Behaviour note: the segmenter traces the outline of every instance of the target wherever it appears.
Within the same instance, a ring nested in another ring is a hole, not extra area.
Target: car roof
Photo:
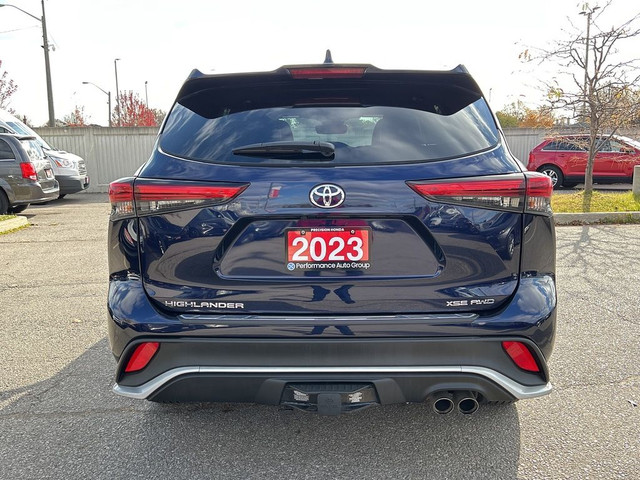
[[[35,140],[37,139],[33,136],[24,135],[8,133],[0,133],[0,138],[14,138],[17,140]]]

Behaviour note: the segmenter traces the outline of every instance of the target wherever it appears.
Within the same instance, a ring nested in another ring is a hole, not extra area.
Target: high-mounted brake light
[[[19,164],[21,165],[20,166],[23,178],[32,180],[37,181],[37,172],[33,163],[29,162],[23,162]]]
[[[513,341],[503,341],[502,345],[504,349],[509,356],[518,367],[524,370],[534,372],[539,372],[540,369],[535,359],[530,351],[524,343]]]
[[[551,214],[550,203],[551,190],[549,179],[544,180],[545,175],[533,172],[527,172],[523,175],[519,174],[496,175],[477,178],[468,178],[415,182],[407,182],[408,186],[424,197],[435,202],[447,203],[518,212]]]
[[[125,372],[128,373],[141,370],[146,367],[157,352],[159,348],[159,342],[146,342],[137,346],[130,358],[125,368]]]
[[[112,206],[112,219],[136,215],[145,215],[159,213],[194,206],[218,205],[228,202],[237,196],[248,187],[248,184],[238,184],[203,182],[156,180],[127,178],[110,183],[109,195]]]
[[[366,67],[306,67],[304,68],[288,68],[289,72],[294,79],[314,79],[337,78],[360,78],[365,74]]]

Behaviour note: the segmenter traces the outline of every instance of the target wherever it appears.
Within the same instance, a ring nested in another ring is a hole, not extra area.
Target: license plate
[[[301,229],[287,229],[286,234],[286,251],[287,269],[291,271],[298,269],[368,269],[370,265],[369,261],[370,229],[354,227],[316,227]]]

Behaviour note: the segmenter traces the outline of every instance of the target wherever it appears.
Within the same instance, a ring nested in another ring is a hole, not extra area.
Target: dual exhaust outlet
[[[457,407],[458,411],[463,414],[468,415],[475,413],[479,407],[477,396],[474,392],[468,391],[454,391],[452,392],[446,391],[437,392],[431,396],[431,400],[434,411],[439,414],[447,414],[453,411],[453,409]]]

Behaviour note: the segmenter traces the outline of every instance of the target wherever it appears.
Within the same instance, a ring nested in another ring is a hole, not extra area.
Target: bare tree
[[[637,92],[640,87],[640,67],[638,58],[621,58],[618,48],[625,42],[640,35],[640,12],[636,14],[622,24],[605,28],[606,14],[614,1],[610,0],[603,6],[591,6],[587,3],[583,4],[580,14],[586,16],[586,30],[576,27],[568,18],[570,28],[563,30],[565,38],[554,42],[550,48],[525,51],[521,56],[527,61],[552,62],[558,67],[558,77],[543,83],[553,109],[572,116],[575,121],[582,123],[589,132],[588,159],[585,175],[585,207],[589,206],[593,185],[593,168],[596,153],[619,129],[635,121],[640,113],[640,97]]]
[[[0,60],[0,109],[7,109],[9,100],[11,96],[15,93],[18,87],[12,79],[8,78],[8,74],[6,70],[2,72],[2,60]]]

